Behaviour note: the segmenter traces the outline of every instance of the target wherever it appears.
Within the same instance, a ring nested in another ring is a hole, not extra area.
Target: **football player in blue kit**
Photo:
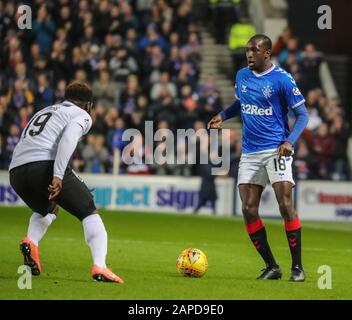
[[[272,41],[267,36],[259,34],[252,37],[248,42],[246,52],[248,66],[238,71],[235,82],[235,99],[230,106],[209,121],[208,128],[220,129],[223,121],[236,116],[241,116],[243,122],[242,143],[243,148],[238,173],[238,184],[242,205],[242,210],[247,231],[254,245],[266,264],[265,268],[257,279],[263,280],[278,279],[282,278],[282,272],[273,255],[268,242],[265,227],[260,217],[259,206],[261,195],[266,185],[270,182],[274,190],[284,224],[292,259],[291,276],[289,280],[297,282],[305,280],[301,256],[301,223],[292,203],[292,189],[295,184],[292,177],[293,146],[307,125],[308,115],[305,105],[305,100],[291,75],[271,62]],[[291,132],[288,123],[288,111],[293,112],[297,119]]]

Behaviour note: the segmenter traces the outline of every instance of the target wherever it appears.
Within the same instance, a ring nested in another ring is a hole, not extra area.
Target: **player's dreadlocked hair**
[[[85,103],[86,102],[92,102],[93,96],[92,90],[90,86],[87,84],[82,82],[76,81],[69,83],[66,88],[65,93],[65,100],[69,100],[77,102]]]
[[[253,40],[258,40],[262,41],[263,44],[266,49],[271,50],[272,50],[272,43],[271,39],[267,36],[263,34],[257,34],[253,36],[249,39],[249,42]]]

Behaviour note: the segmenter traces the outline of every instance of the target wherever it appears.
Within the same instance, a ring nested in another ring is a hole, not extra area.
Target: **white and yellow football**
[[[187,248],[180,254],[177,260],[176,264],[176,268],[178,272],[185,276],[192,277],[202,277],[206,272],[208,268],[208,261],[206,255],[200,250],[196,248]]]

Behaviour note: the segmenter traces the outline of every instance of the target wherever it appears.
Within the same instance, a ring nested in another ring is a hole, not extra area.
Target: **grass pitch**
[[[0,299],[207,299],[352,299],[352,224],[303,222],[303,261],[308,280],[303,283],[289,283],[290,256],[282,221],[265,219],[269,240],[274,254],[283,271],[283,279],[278,281],[256,281],[263,264],[251,243],[244,229],[242,219],[183,215],[124,212],[101,212],[109,237],[108,265],[126,281],[124,285],[94,282],[90,277],[91,259],[89,250],[84,241],[82,225],[78,220],[60,209],[59,215],[40,244],[41,263],[43,271],[39,277],[33,277],[31,290],[19,290],[17,284],[19,275],[16,271],[23,261],[19,249],[19,242],[26,232],[30,213],[29,209],[0,207],[0,236],[1,244],[0,267]],[[188,247],[196,247],[204,251],[208,257],[209,267],[207,274],[202,278],[184,278],[176,272],[175,265],[179,252]],[[332,290],[322,290],[318,288],[318,280],[321,275],[317,269],[322,265],[329,265],[332,270]]]

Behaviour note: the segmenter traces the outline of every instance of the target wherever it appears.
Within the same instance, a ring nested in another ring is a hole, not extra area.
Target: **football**
[[[201,277],[207,272],[208,266],[208,261],[206,255],[200,250],[196,248],[187,248],[180,254],[177,260],[176,264],[176,268],[178,272],[185,276],[192,277]]]

